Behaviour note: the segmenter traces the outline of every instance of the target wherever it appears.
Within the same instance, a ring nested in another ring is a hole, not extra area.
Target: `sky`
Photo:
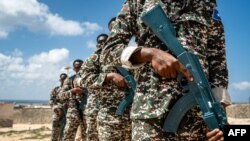
[[[102,33],[108,33],[108,29],[107,25],[109,20],[116,15],[120,10],[124,0],[38,0],[0,0],[0,99],[35,100],[48,100],[51,89],[59,84],[59,74],[65,72],[64,66],[72,66],[73,59],[84,59],[90,55],[95,49],[96,36]],[[218,4],[218,10],[224,24],[226,37],[226,46],[229,75],[229,93],[233,102],[250,102],[250,75],[247,73],[250,72],[250,54],[249,56],[250,49],[248,46],[250,18],[249,0],[217,0]],[[72,74],[72,69],[69,73]]]

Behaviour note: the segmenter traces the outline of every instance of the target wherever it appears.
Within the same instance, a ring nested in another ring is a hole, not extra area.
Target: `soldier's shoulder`
[[[55,87],[51,89],[51,94],[55,93],[60,87],[58,86]]]
[[[95,52],[89,56],[84,62],[84,64],[89,64],[90,63],[97,62],[99,57],[99,54]]]
[[[64,80],[63,85],[63,86],[68,85],[70,85],[71,79],[72,78],[68,77]]]
[[[75,74],[71,76],[70,76],[65,79],[63,84],[66,85],[70,83],[71,83],[72,79],[73,81],[76,76]]]
[[[77,74],[75,74],[71,76],[67,79],[71,80],[75,79],[76,75]]]
[[[57,86],[53,88],[53,90],[57,90],[61,87],[59,86]]]

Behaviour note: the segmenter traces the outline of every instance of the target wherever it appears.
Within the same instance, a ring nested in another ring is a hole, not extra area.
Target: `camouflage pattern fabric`
[[[100,141],[131,141],[131,130],[132,128],[131,121],[129,118],[129,110],[126,110],[126,111],[123,116],[119,116],[115,114],[116,108],[116,107],[112,108],[101,108],[98,113],[97,119],[98,129],[98,136]]]
[[[170,19],[176,29],[178,38],[184,46],[185,48],[193,50],[198,56],[208,77],[212,87],[227,88],[228,84],[228,76],[225,53],[224,35],[221,30],[223,29],[222,25],[215,27],[214,26],[219,23],[212,20],[212,12],[216,5],[215,0],[205,0],[203,1],[197,0],[126,0],[122,8],[117,17],[116,22],[111,32],[103,50],[101,60],[104,64],[121,65],[121,54],[124,48],[126,48],[132,36],[136,36],[136,41],[139,47],[147,48],[147,47],[160,49],[172,53],[168,50],[165,50],[165,46],[152,32],[149,28],[144,25],[140,19],[141,15],[156,4],[160,4]],[[165,79],[156,74],[151,65],[148,63],[134,71],[138,81],[137,92],[135,96],[131,111],[131,117],[133,120],[133,140],[140,139],[145,136],[153,140],[155,135],[153,134],[164,134],[159,129],[163,124],[153,119],[162,119],[171,108],[174,102],[182,95],[180,87],[175,79]],[[190,119],[197,119],[192,122],[185,123],[180,126],[181,134],[179,132],[178,136],[182,136],[184,134],[189,134],[184,140],[189,140],[189,136],[191,135],[198,138],[195,140],[203,140],[205,133],[201,128],[205,126],[201,118],[200,112],[193,108],[186,116]],[[147,123],[147,128],[141,129],[145,126],[140,126]],[[163,135],[158,137],[163,140]],[[167,138],[172,136],[166,134]],[[182,119],[185,121],[188,119]],[[220,34],[215,33],[220,32]]]
[[[53,90],[52,90],[50,95],[50,99],[49,103],[52,108],[52,128],[51,141],[58,141],[62,139],[61,132],[62,128],[61,123],[62,118],[54,111],[57,110],[62,110],[62,105],[57,98],[57,96],[61,88],[62,87],[56,86],[58,87],[53,88]]]
[[[84,113],[85,113],[87,127],[86,132],[86,140],[89,141],[98,141],[97,119],[97,116],[99,109],[98,93],[99,91],[92,89],[91,90],[88,86],[89,93],[87,102]],[[93,54],[87,59],[86,60],[88,60],[88,64],[92,64],[87,67],[89,68],[85,68],[86,66],[86,61],[84,61],[84,62],[79,73],[83,79],[84,81],[83,87],[86,87],[93,83],[96,78],[97,80],[97,75],[95,74],[98,74],[100,68],[98,68],[99,65],[98,56],[97,54]],[[100,52],[100,50],[97,50],[96,53]],[[99,75],[102,76],[102,74]]]
[[[80,114],[79,116],[79,111],[75,108],[68,108],[68,110],[66,116],[66,124],[63,135],[63,140],[68,141],[74,141],[76,133],[78,127],[81,123]]]
[[[132,125],[133,130],[132,135],[132,140],[135,141],[149,141],[153,140],[162,141],[203,141],[207,140],[203,133],[205,132],[206,127],[202,120],[201,115],[196,115],[199,114],[199,108],[195,107],[187,113],[183,119],[184,119],[180,124],[180,129],[179,127],[178,133],[168,133],[164,131],[163,132],[162,126],[164,123],[165,118],[164,117],[160,118],[144,119],[138,120],[133,120]],[[199,128],[196,127],[199,126]]]
[[[209,77],[208,77],[212,87],[228,87],[228,74],[226,58],[226,53],[225,38],[224,27],[222,21],[217,19],[213,19],[212,21],[212,25],[209,30],[208,47],[209,45],[208,54],[210,54],[208,58],[209,68]]]
[[[50,95],[49,104],[51,107],[52,109],[53,107],[53,105],[57,105],[59,101],[57,98],[57,96],[60,90],[60,86],[57,86],[51,90]]]
[[[87,87],[90,91],[92,90],[97,91],[99,107],[98,115],[97,116],[97,120],[98,136],[100,141],[117,140],[122,140],[126,139],[127,140],[131,139],[131,122],[129,119],[129,114],[130,108],[126,108],[126,114],[121,117],[115,115],[115,111],[123,97],[124,98],[126,94],[123,90],[119,90],[114,84],[110,83],[108,84],[104,83],[106,75],[111,72],[117,73],[113,66],[103,66],[99,59],[100,57],[101,49],[98,49],[97,51],[85,60],[85,61],[80,72],[81,76],[83,79],[83,87]]]
[[[98,91],[89,91],[89,94],[86,106],[85,107],[85,114],[87,127],[86,132],[87,137],[86,137],[87,139],[85,140],[90,141],[98,141],[98,137],[97,124],[97,115],[99,110],[98,101],[97,95]]]
[[[52,128],[51,141],[59,141],[61,137],[60,136],[61,129],[60,126],[61,128],[60,123],[60,117],[58,115],[54,114],[53,113],[52,122]]]
[[[68,108],[66,116],[66,124],[64,130],[63,137],[63,141],[74,141],[76,134],[78,126],[81,126],[82,130],[82,137],[84,141],[86,137],[86,124],[85,117],[83,117],[83,111],[82,111],[78,109],[80,98],[81,100],[81,96],[77,96],[71,93],[70,91],[73,87],[74,89],[74,80],[79,76],[77,75],[75,76],[73,76],[66,80],[65,81],[63,86],[61,90],[60,89],[59,97],[61,101],[67,101],[68,103]]]

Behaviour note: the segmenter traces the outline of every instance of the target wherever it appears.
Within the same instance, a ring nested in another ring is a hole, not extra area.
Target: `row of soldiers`
[[[192,77],[188,70],[184,67],[155,35],[140,19],[141,15],[156,5],[159,4],[170,19],[176,30],[177,37],[186,49],[192,50],[198,57],[211,85],[215,97],[223,106],[227,106],[231,104],[230,98],[227,91],[228,81],[228,73],[225,52],[225,41],[223,25],[216,9],[217,4],[215,0],[185,0],[181,1],[177,0],[126,0],[121,10],[116,17],[109,22],[109,29],[112,31],[108,34],[100,34],[97,38],[97,50],[89,57],[85,61],[76,60],[72,63],[76,74],[68,78],[65,73],[60,75],[61,86],[52,91],[59,106],[52,107],[55,113],[53,120],[52,140],[56,140],[61,139],[65,141],[69,141],[74,140],[78,126],[82,130],[81,134],[82,140],[93,141],[97,140],[106,141],[127,140],[154,141],[165,141],[196,140],[200,141],[207,140],[212,141],[223,140],[223,132],[217,129],[209,131],[202,118],[199,107],[194,107],[186,113],[176,133],[171,133],[165,132],[162,128],[164,120],[174,103],[183,95],[182,90],[176,79],[177,72],[182,72],[190,82]],[[115,114],[120,101],[127,95],[124,90],[129,86],[126,80],[117,70],[117,66],[122,66],[129,70],[137,82],[137,87],[132,107],[127,107],[123,115],[121,116]],[[137,47],[126,47],[132,37],[135,37]],[[60,122],[64,120],[66,124],[64,129],[59,129],[64,122]]]
[[[102,74],[102,71],[100,59],[100,54],[108,36],[107,34],[101,34],[97,36],[97,50],[89,57],[84,61],[80,59],[74,60],[73,65],[74,75],[69,77],[64,73],[60,74],[60,86],[55,87],[51,92],[50,103],[53,109],[52,132],[52,141],[56,141],[60,140],[67,141],[78,140],[80,136],[83,141],[96,141],[100,138],[102,140],[131,140],[131,122],[129,117],[129,113],[131,106],[128,107],[122,116],[115,114],[116,109],[120,102],[126,95],[125,89],[127,85],[124,77],[116,71],[113,71],[107,74]],[[114,17],[109,21],[108,26],[110,30],[114,24],[116,18]],[[86,80],[85,85],[87,86],[91,86],[91,88],[83,87],[82,81]],[[82,135],[76,136],[78,132]],[[125,83],[120,84],[120,80]]]

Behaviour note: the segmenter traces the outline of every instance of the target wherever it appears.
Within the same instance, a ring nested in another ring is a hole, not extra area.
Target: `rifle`
[[[84,93],[80,100],[79,102],[78,100],[77,109],[80,114],[80,117],[83,121],[83,115],[84,117],[83,112],[84,108],[87,103],[88,96],[88,92],[87,88],[83,87],[79,87],[83,90]]]
[[[83,92],[84,94],[80,100],[79,102],[78,109],[78,110],[82,111],[87,102],[88,96],[88,89],[84,87],[79,86],[75,86],[74,81],[75,79],[79,79],[77,78],[82,79],[80,78],[78,77],[80,77],[79,74],[76,74],[70,77],[72,87],[80,87],[80,88]],[[77,85],[79,85],[78,83]]]
[[[60,137],[59,135],[60,140],[62,140],[65,126],[66,124],[66,118],[67,108],[63,106],[64,107],[60,110],[63,110],[64,116],[59,120],[60,128]]]
[[[224,125],[228,124],[226,114],[218,101],[217,103],[214,97],[209,83],[203,70],[198,58],[192,51],[184,49],[182,45],[176,37],[175,29],[173,27],[169,19],[164,12],[160,5],[156,5],[156,6],[147,12],[142,15],[141,19],[156,35],[168,48],[177,58],[189,71],[192,75],[194,79],[192,82],[188,82],[184,85],[181,85],[186,92],[174,105],[167,116],[164,123],[163,129],[168,132],[176,132],[181,121],[186,112],[192,108],[193,106],[198,104],[202,112],[204,121],[208,125],[209,129],[214,130],[212,129],[219,128],[223,131]],[[179,74],[178,80],[183,80],[183,74],[181,77]]]
[[[80,114],[80,117],[83,118],[83,114],[82,112],[87,102],[88,96],[88,89],[84,87],[80,86],[79,85],[80,84],[76,84],[79,86],[77,86],[74,84],[74,80],[77,79],[81,80],[80,75],[78,74],[76,74],[70,77],[72,88],[74,87],[79,87],[83,92],[84,93],[80,100],[81,101],[77,101],[78,105],[77,103],[77,108]],[[78,96],[79,95],[75,96],[78,97]]]
[[[79,105],[78,109],[80,109],[82,111],[87,102],[88,96],[88,92],[87,88],[81,87],[82,91],[83,89],[84,94],[81,99]]]
[[[118,115],[123,115],[124,112],[127,106],[130,106],[128,105],[132,104],[135,93],[136,87],[136,82],[133,77],[133,76],[129,74],[129,72],[122,67],[116,67],[116,68],[122,76],[126,79],[130,86],[131,87],[126,88],[125,92],[128,94],[119,104],[117,108],[116,113]]]

